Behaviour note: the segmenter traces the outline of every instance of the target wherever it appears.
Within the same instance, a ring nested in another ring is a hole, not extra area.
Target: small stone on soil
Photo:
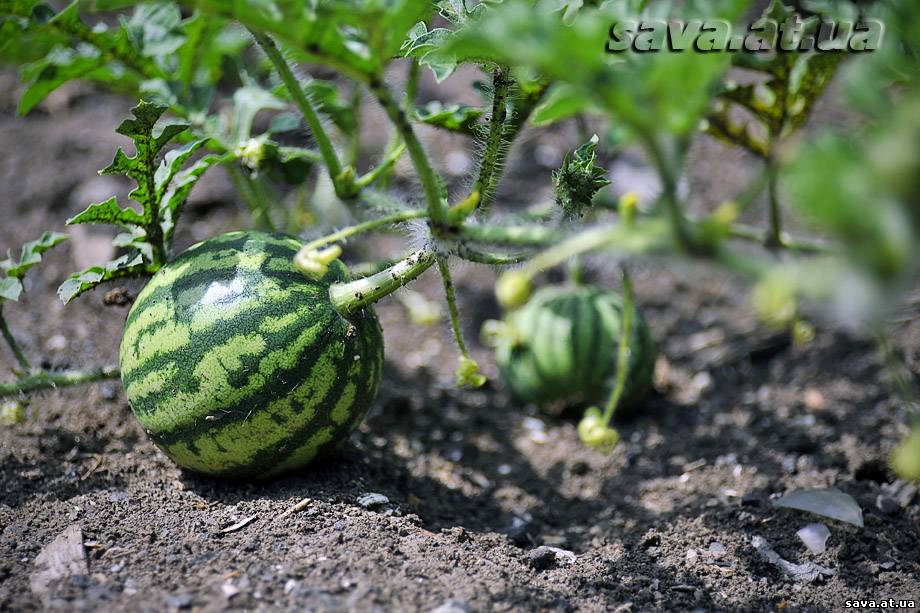
[[[826,551],[826,543],[830,535],[830,531],[825,525],[818,523],[811,523],[798,530],[796,534],[802,541],[810,552],[814,554],[820,554]]]
[[[389,503],[389,499],[384,495],[372,492],[361,496],[357,500],[359,505],[365,508],[371,508],[383,505]]]
[[[572,564],[576,561],[576,557],[573,552],[554,547],[544,545],[531,550],[527,555],[528,564],[533,568],[537,570],[545,570],[553,567],[558,564]]]
[[[876,497],[876,506],[884,515],[894,515],[900,510],[900,506],[897,501],[887,496],[881,494]]]
[[[450,600],[431,610],[428,613],[466,613],[470,610],[468,604],[465,602],[457,600]]]

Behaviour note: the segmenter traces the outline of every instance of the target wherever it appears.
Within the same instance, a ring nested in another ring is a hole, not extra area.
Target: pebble
[[[529,514],[523,515],[515,515],[512,519],[511,525],[505,532],[511,541],[517,546],[522,547],[534,544],[539,544],[543,541],[540,536],[538,527]]]
[[[167,605],[176,609],[186,609],[191,607],[192,603],[192,595],[185,593],[177,594],[167,595],[165,598]]]
[[[820,554],[826,552],[826,543],[830,535],[830,531],[825,525],[818,523],[812,523],[803,527],[797,531],[797,535],[811,553],[816,554]]]
[[[468,613],[470,610],[469,606],[466,602],[458,600],[448,600],[448,601],[430,610],[429,613]]]
[[[573,552],[555,547],[543,545],[531,550],[527,555],[528,564],[533,568],[537,570],[546,570],[558,564],[563,564],[567,565],[572,564],[576,561],[576,556]]]
[[[742,507],[758,507],[761,505],[761,501],[760,496],[753,492],[748,492],[743,494],[741,498],[740,503]]]
[[[885,495],[881,494],[876,497],[876,506],[884,515],[894,515],[900,510],[900,506],[897,501]]]
[[[371,508],[389,503],[389,499],[385,495],[373,492],[362,495],[357,500],[359,505],[365,508]]]

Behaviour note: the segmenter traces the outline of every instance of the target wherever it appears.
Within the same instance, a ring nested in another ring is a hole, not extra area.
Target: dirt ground
[[[492,272],[472,266],[458,268],[465,331],[492,382],[480,391],[461,391],[451,385],[456,354],[445,327],[419,328],[410,323],[398,300],[386,299],[378,306],[387,342],[387,368],[378,401],[364,425],[336,455],[296,476],[264,484],[227,484],[183,474],[150,444],[131,414],[118,381],[34,395],[24,424],[0,428],[0,610],[258,610],[631,611],[841,610],[846,599],[920,599],[920,496],[890,491],[885,457],[905,433],[904,415],[871,340],[822,324],[813,343],[799,349],[757,327],[746,302],[745,284],[700,263],[638,262],[633,266],[638,297],[662,350],[656,393],[635,420],[619,424],[623,442],[608,456],[581,446],[573,423],[513,404],[502,387],[489,352],[476,342],[481,321],[500,314],[491,294]],[[26,119],[13,119],[13,94],[0,94],[0,248],[12,247],[53,228],[106,190],[124,188],[93,177],[124,141],[113,132],[131,102],[73,88]],[[115,362],[125,308],[104,306],[100,290],[64,309],[53,294],[58,282],[87,258],[106,256],[98,234],[85,233],[51,253],[30,280],[23,300],[4,309],[30,357],[47,356],[51,366],[85,367]],[[223,176],[215,173],[194,199],[180,241],[184,244],[248,224]],[[834,487],[854,497],[864,513],[864,528],[772,506],[771,497],[806,487]],[[87,569],[35,591],[29,586],[39,552],[74,524],[81,528]],[[510,193],[549,179],[547,167],[562,149],[527,136],[510,174]],[[816,582],[795,582],[757,553],[751,540],[759,535],[790,563],[816,562],[834,573]],[[920,321],[909,317],[894,332],[909,365],[920,356]],[[831,529],[825,553],[810,554],[795,532],[813,521]],[[743,176],[745,160],[722,153],[716,176]],[[426,275],[416,288],[438,300],[438,280]],[[714,169],[703,167],[691,184],[706,190]],[[8,378],[13,356],[0,347],[0,371]],[[612,278],[601,260],[588,262],[602,281]],[[628,183],[637,171],[622,163],[615,174]],[[13,92],[11,75],[0,73],[0,91]],[[386,503],[358,502],[369,493],[382,494]],[[304,499],[303,509],[287,517],[278,516]],[[546,552],[539,545],[559,548],[572,554]]]

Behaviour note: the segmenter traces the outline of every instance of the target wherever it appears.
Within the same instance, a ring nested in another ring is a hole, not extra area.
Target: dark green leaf
[[[113,196],[109,200],[91,205],[81,213],[67,220],[67,225],[86,224],[140,225],[144,224],[144,217],[133,209],[118,207],[117,198]]]

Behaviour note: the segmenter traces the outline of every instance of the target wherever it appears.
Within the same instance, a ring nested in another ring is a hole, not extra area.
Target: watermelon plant
[[[157,444],[183,466],[211,474],[260,475],[303,464],[352,431],[372,400],[383,350],[372,304],[432,268],[437,268],[459,356],[457,383],[476,386],[485,382],[461,332],[452,266],[462,260],[501,269],[495,294],[509,312],[498,357],[508,388],[522,400],[609,400],[586,411],[578,430],[586,443],[608,447],[617,440],[610,421],[618,405],[630,408],[648,387],[654,347],[625,273],[622,301],[607,288],[535,289],[549,268],[595,258],[626,267],[638,257],[679,257],[705,260],[750,278],[753,308],[768,324],[792,331],[798,342],[807,342],[815,324],[843,316],[884,340],[893,305],[901,303],[916,277],[918,214],[920,8],[903,2],[807,2],[810,16],[797,36],[813,36],[822,17],[882,19],[890,28],[880,51],[734,53],[604,53],[611,23],[660,19],[748,20],[753,2],[742,0],[572,2],[567,0],[320,0],[316,2],[75,0],[62,9],[36,0],[0,0],[0,59],[21,64],[25,85],[18,111],[29,113],[60,85],[80,78],[143,101],[117,130],[134,141],[133,155],[120,151],[104,173],[123,173],[138,183],[128,207],[111,199],[91,206],[68,222],[118,225],[119,258],[71,275],[59,289],[65,302],[115,278],[152,277],[127,318],[120,371],[134,410]],[[547,179],[554,201],[513,209],[500,189],[506,159],[521,131],[570,121],[589,128]],[[225,167],[258,232],[216,237],[174,257],[171,246],[187,197],[203,173],[216,166]],[[705,130],[761,159],[763,172],[741,193],[693,212],[682,182],[690,147]],[[420,134],[420,125],[468,137],[479,158],[463,188],[449,188]],[[629,145],[641,151],[658,177],[657,196],[611,195],[605,162]],[[446,99],[419,103],[419,80],[425,72],[439,84],[465,65],[479,70],[481,105],[461,105]],[[835,76],[857,122],[847,135],[831,127],[803,140],[802,127]],[[414,235],[403,252],[378,255],[347,272],[339,258],[350,239],[372,232],[406,230]],[[369,97],[391,123],[389,141],[363,169],[362,106]],[[59,384],[20,361],[21,371],[0,392],[9,395]],[[766,228],[740,223],[738,219],[764,191],[768,200]],[[791,236],[782,223],[788,207],[821,239]],[[897,453],[897,466],[915,467],[916,434]],[[774,0],[761,17],[779,19],[793,9]],[[396,169],[406,156],[417,183],[401,181]],[[544,329],[526,329],[560,308],[566,313]],[[305,76],[306,65],[321,66],[326,79]],[[900,388],[907,399],[915,382],[908,376]],[[906,419],[916,419],[917,403],[907,402]],[[19,360],[15,340],[4,324],[4,335]],[[597,335],[597,352],[583,341]]]

